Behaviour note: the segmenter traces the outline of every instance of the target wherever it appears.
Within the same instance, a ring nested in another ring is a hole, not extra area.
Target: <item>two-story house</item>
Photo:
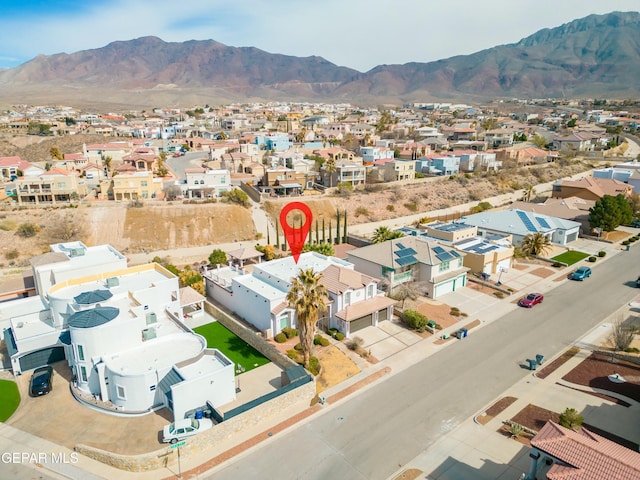
[[[55,168],[35,176],[25,176],[17,178],[14,182],[16,189],[16,199],[19,204],[66,203],[78,200],[86,196],[88,191],[86,181],[78,176],[75,172],[71,172],[64,169]]]
[[[406,181],[415,179],[415,170],[416,162],[413,160],[396,159],[385,164],[383,173],[385,181]]]
[[[387,281],[391,293],[398,288],[401,284],[414,281],[424,286],[423,290],[426,295],[434,299],[466,285],[468,268],[463,266],[464,253],[459,252],[454,249],[423,238],[406,236],[352,250],[347,253],[348,261],[354,264],[356,270],[371,276],[381,277]]]
[[[113,177],[112,182],[111,191],[108,197],[114,200],[126,200],[156,198],[162,192],[163,186],[162,178],[154,178],[152,171],[140,171],[129,173],[121,173]]]
[[[185,169],[186,183],[182,185],[183,189],[183,195],[188,198],[207,198],[218,197],[224,192],[231,190],[231,185],[230,172],[225,169],[220,169],[216,170],[201,168]]]
[[[204,274],[207,295],[234,312],[258,329],[268,338],[274,336],[286,327],[297,327],[295,311],[286,301],[286,296],[291,286],[291,281],[299,271],[311,268],[314,272],[322,274],[321,281],[327,290],[329,298],[326,312],[320,314],[319,322],[323,327],[338,328],[347,336],[358,330],[367,326],[376,325],[380,321],[391,318],[394,301],[385,297],[377,288],[378,280],[354,270],[352,264],[334,257],[328,257],[312,252],[300,254],[297,265],[291,256],[255,265],[251,273],[235,267],[221,267],[209,270]]]

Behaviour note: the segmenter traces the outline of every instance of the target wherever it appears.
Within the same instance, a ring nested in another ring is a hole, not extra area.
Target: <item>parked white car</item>
[[[208,429],[212,428],[213,424],[211,420],[206,418],[198,419],[194,419],[186,418],[188,419],[179,420],[164,427],[163,430],[163,442],[173,444],[186,438],[194,435]]]

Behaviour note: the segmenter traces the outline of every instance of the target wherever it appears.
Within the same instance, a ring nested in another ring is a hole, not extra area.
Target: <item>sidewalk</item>
[[[533,372],[502,393],[473,417],[467,420],[456,429],[439,440],[431,447],[388,479],[402,479],[402,472],[411,469],[417,469],[424,473],[419,477],[431,480],[458,480],[462,478],[471,478],[475,480],[516,479],[529,470],[529,448],[499,433],[504,421],[509,420],[530,404],[559,413],[570,407],[582,412],[586,424],[607,426],[625,438],[637,437],[637,425],[640,420],[640,403],[624,398],[632,406],[624,409],[625,415],[614,415],[610,408],[618,408],[610,401],[601,399],[588,393],[589,387],[565,383],[562,378],[590,355],[591,351],[583,349],[544,379],[537,377]],[[577,344],[587,348],[600,344],[610,333],[611,322],[615,320],[616,312],[582,338]],[[483,425],[475,419],[503,397],[516,397],[516,401]],[[544,364],[549,364],[555,358],[545,359]],[[629,309],[628,305],[619,310]]]

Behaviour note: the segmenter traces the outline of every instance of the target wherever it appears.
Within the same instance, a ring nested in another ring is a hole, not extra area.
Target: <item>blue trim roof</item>
[[[76,303],[85,305],[107,300],[114,295],[108,290],[101,289],[92,291],[81,293],[73,298]]]

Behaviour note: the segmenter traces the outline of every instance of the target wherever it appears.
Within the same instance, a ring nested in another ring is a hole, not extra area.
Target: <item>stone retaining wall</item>
[[[311,401],[316,394],[315,382],[311,381],[300,387],[290,391],[213,427],[213,428],[186,440],[186,446],[180,447],[181,458],[188,458],[202,453],[214,448],[218,449],[240,432],[244,432],[259,425],[266,420],[273,418],[293,405],[303,402],[310,405]],[[78,453],[118,469],[135,472],[141,472],[159,469],[177,463],[177,449],[172,449],[167,446],[156,451],[138,455],[123,455],[105,451],[100,449],[82,444],[77,444],[75,449]],[[264,429],[269,428],[266,424]]]

